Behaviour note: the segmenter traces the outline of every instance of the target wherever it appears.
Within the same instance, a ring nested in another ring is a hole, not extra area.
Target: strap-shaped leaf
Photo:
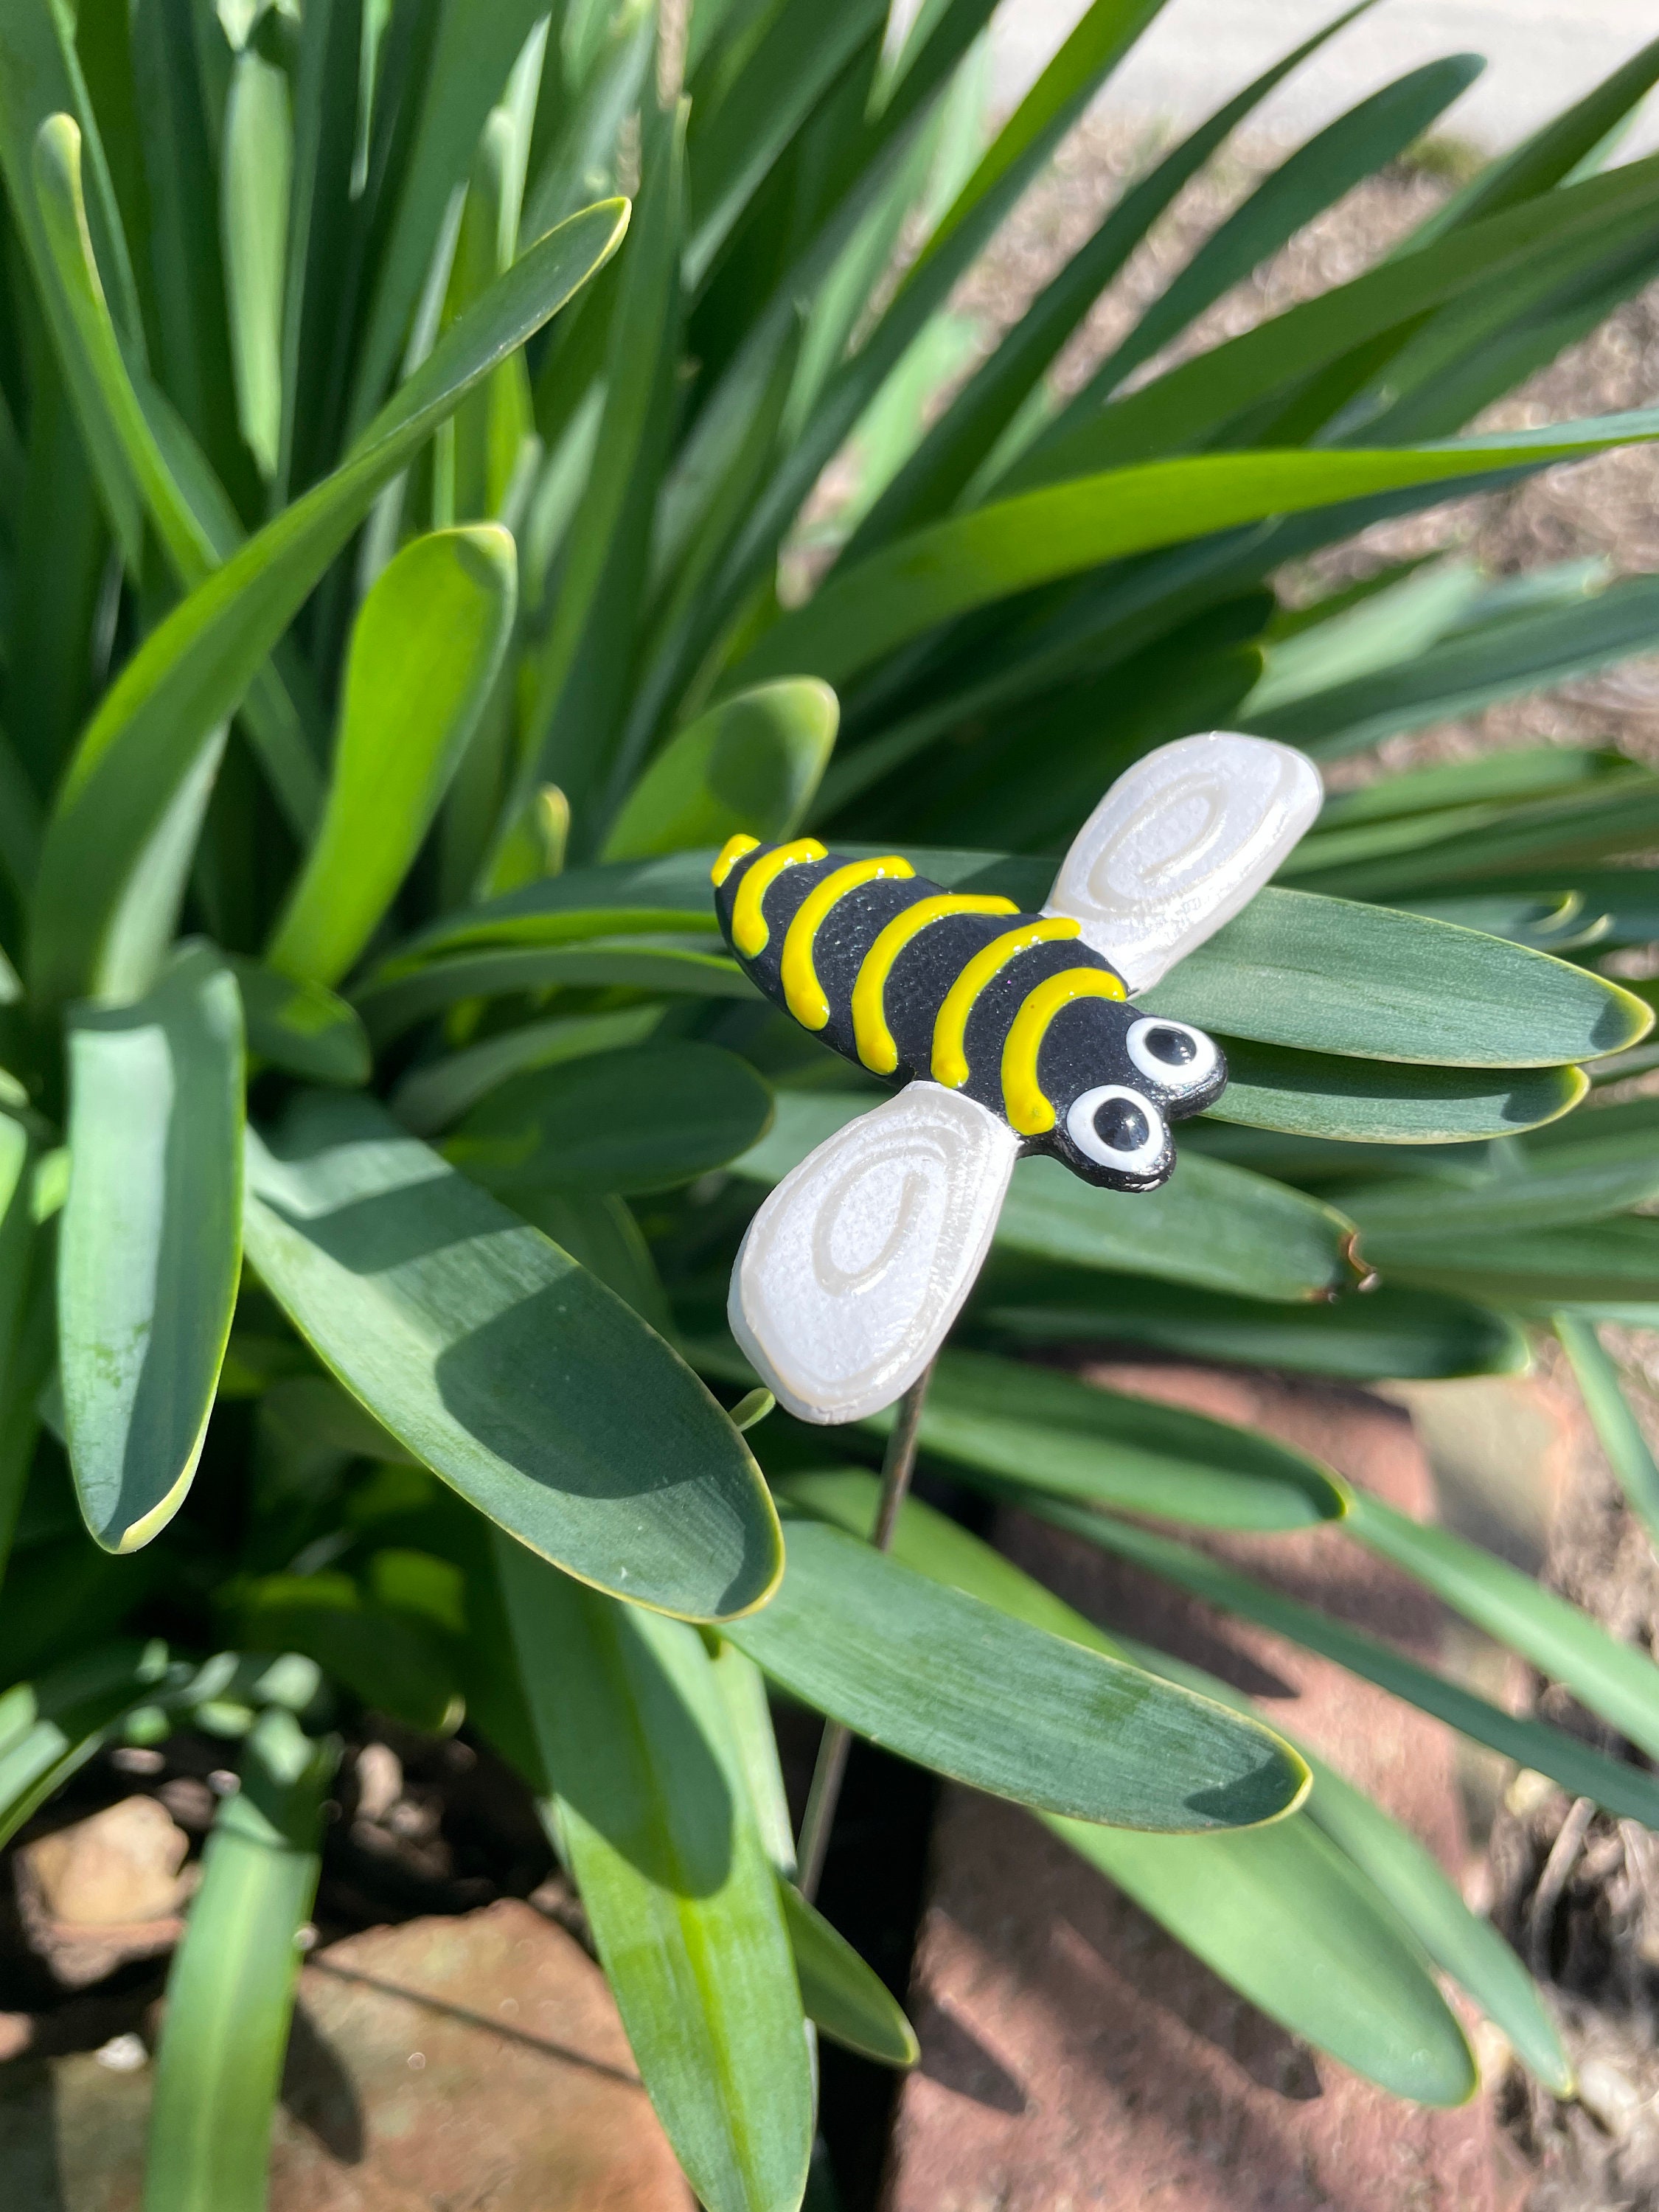
[[[368,1082],[373,1065],[367,1036],[356,1013],[346,1002],[315,982],[299,982],[252,960],[232,957],[230,962],[241,998],[250,1056],[310,1081],[353,1086]]]
[[[244,1043],[240,1000],[232,974],[208,947],[182,951],[150,994],[130,1007],[75,1009],[69,1033],[70,1179],[59,1234],[58,1298],[61,1381],[68,1443],[82,1514],[95,1540],[111,1551],[130,1551],[150,1540],[178,1510],[197,1468],[227,1344],[240,1267]]]
[[[276,1130],[249,1136],[247,1250],[262,1279],[328,1368],[418,1458],[527,1547],[596,1585],[675,1613],[714,1619],[762,1603],[780,1572],[780,1534],[757,1468],[718,1407],[668,1346],[593,1277],[362,1098],[314,1093],[301,1097]]]
[[[471,1112],[443,1147],[447,1158],[484,1187],[501,1192],[547,1189],[633,1194],[670,1188],[726,1164],[756,1142],[772,1116],[770,1091],[747,1062],[714,1045],[685,1040],[591,1054],[568,1065],[515,1074]]]
[[[222,1800],[204,1855],[201,1883],[170,1976],[148,2137],[144,2203],[155,2212],[261,2212],[267,2200],[269,2148],[301,1954],[296,1939],[309,1917],[319,1872],[324,1795],[337,1755],[337,1745],[313,1743],[289,1712],[275,1707],[261,1716],[246,1743],[236,1793]]]
[[[789,1881],[780,1876],[779,1888],[806,2015],[830,2039],[879,2063],[899,2068],[913,2067],[920,2057],[920,2045],[901,2007],[870,1967]]]
[[[1573,2094],[1574,2075],[1549,2009],[1537,1985],[1498,1932],[1467,1906],[1456,1886],[1423,1843],[1304,1746],[1300,1746],[1316,1778],[1305,1812],[1387,1900],[1437,1966],[1453,1978],[1504,2033],[1523,2061],[1557,2096]],[[1240,1710],[1255,1710],[1240,1692],[1198,1668],[1126,1638],[1125,1649],[1143,1664]]]
[[[1533,469],[1659,436],[1659,422],[1650,411],[1562,425],[1556,430],[1476,437],[1409,448],[1218,453],[1132,465],[1018,495],[917,531],[831,579],[805,606],[778,621],[732,672],[734,686],[810,666],[838,688],[894,650],[941,624],[1006,598],[1122,558],[1265,519],[1429,484],[1474,484],[1484,476]]]
[[[432,1013],[467,1000],[538,992],[560,985],[620,988],[697,997],[753,1000],[755,988],[732,959],[710,950],[705,935],[654,935],[647,927],[637,934],[598,937],[571,944],[484,950],[433,962],[401,976],[370,984],[357,993],[356,1002],[373,1038],[382,1044]]]
[[[1018,1166],[995,1231],[998,1249],[1092,1267],[1132,1271],[1270,1298],[1297,1301],[1354,1285],[1360,1272],[1349,1260],[1353,1226],[1333,1209],[1284,1185],[1188,1151],[1169,1183],[1154,1193],[1127,1196],[1083,1186],[1056,1162],[1036,1158]],[[819,1143],[873,1102],[866,1094],[780,1092],[773,1127],[750,1152],[732,1163],[732,1172],[753,1182],[775,1184]]]
[[[1628,1504],[1646,1525],[1650,1535],[1659,1541],[1659,1467],[1621,1384],[1618,1370],[1606,1351],[1591,1321],[1565,1312],[1554,1316],[1554,1330],[1570,1361],[1598,1439]]]
[[[15,1684],[0,1697],[0,1844],[9,1840],[36,1809],[100,1749],[110,1728],[126,1712],[153,1698],[167,1671],[167,1654],[164,1645],[122,1644],[85,1650],[39,1681]]]
[[[1468,2048],[1414,1945],[1375,1887],[1313,1826],[1310,1805],[1265,1828],[1198,1837],[1154,1837],[1045,1815],[1054,1832],[1123,1888],[1217,1972],[1273,2017],[1397,2094],[1433,2103],[1456,2104],[1468,2094],[1475,2080]],[[915,1499],[900,1511],[894,1553],[909,1567],[1020,1620],[1103,1653],[1129,1656],[1125,1649],[975,1537]],[[878,1488],[872,1477],[840,1470],[791,1486],[805,1504],[848,1532],[868,1533]],[[1201,1686],[1237,1710],[1243,1703],[1220,1684]],[[1140,1662],[1173,1678],[1179,1671],[1151,1652]],[[1181,1677],[1200,1688],[1196,1668]]]
[[[962,1466],[1006,1475],[1073,1499],[1209,1527],[1283,1530],[1341,1516],[1345,1492],[1318,1462],[1261,1434],[1179,1407],[1092,1387],[1052,1370],[972,1353],[946,1352],[940,1358],[924,1406],[920,1431],[922,1450]],[[892,1425],[890,1412],[862,1425],[884,1433]]]
[[[97,979],[131,870],[199,761],[210,732],[235,707],[252,677],[379,492],[472,386],[546,320],[614,250],[623,228],[623,213],[613,202],[582,213],[539,242],[448,333],[386,407],[343,466],[268,524],[153,631],[104,697],[73,761],[46,836],[33,939],[36,982],[48,998],[70,995]]]
[[[1644,1651],[1619,1639],[1568,1601],[1543,1588],[1531,1577],[1443,1528],[1420,1525],[1364,1492],[1352,1492],[1346,1526],[1355,1539],[1401,1569],[1490,1635],[1516,1650],[1620,1730],[1650,1757],[1659,1757],[1659,1668]]]
[[[516,606],[516,554],[511,534],[494,525],[430,532],[404,547],[380,574],[358,613],[347,660],[343,708],[327,801],[318,836],[267,951],[270,966],[299,980],[332,984],[351,966],[389,904],[419,848],[483,711],[507,651]]]
[[[1139,1672],[1004,1618],[978,1601],[942,1589],[868,1546],[816,1521],[792,1514],[787,1527],[787,1571],[766,1610],[726,1628],[727,1638],[791,1694],[881,1745],[954,1778],[1030,1805],[1114,1825],[1182,1833],[1249,1826],[1278,1818],[1300,1801],[1305,1770],[1274,1738]]]
[[[1194,1358],[1365,1381],[1525,1372],[1532,1356],[1524,1331],[1507,1316],[1463,1299],[1383,1284],[1360,1297],[1290,1306],[1203,1291],[1198,1287],[1038,1264],[992,1271],[973,1311],[975,1322],[1019,1340],[1142,1343]]]
[[[812,2137],[812,2091],[806,2038],[778,1880],[753,1819],[708,1653],[695,1631],[591,1592],[498,1537],[494,1553],[520,1674],[541,1759],[556,1795],[556,1832],[570,1862],[648,2094],[701,2202],[713,2212],[792,2212],[800,2199]]]
[[[1270,887],[1206,944],[1180,963],[1144,1001],[1150,1008],[1264,1042],[1370,1059],[1467,1067],[1543,1066],[1622,1050],[1651,1027],[1651,1011],[1629,993],[1588,971],[1527,948],[1427,918],[1339,901],[1311,902],[1316,895]]]
[[[799,823],[827,765],[838,724],[838,702],[829,687],[811,678],[791,678],[730,698],[675,734],[635,782],[605,842],[605,859],[627,861],[687,848],[722,847],[732,832],[744,831],[766,842],[782,838]]]
[[[1221,1121],[1343,1142],[1399,1145],[1463,1143],[1523,1132],[1565,1115],[1582,1099],[1589,1085],[1581,1070],[1569,1066],[1487,1072],[1348,1058],[1222,1038],[1228,1062],[1228,1086],[1210,1113]]]
[[[1624,1217],[1567,1226],[1455,1231],[1443,1237],[1424,1227],[1398,1231],[1378,1228],[1367,1241],[1367,1249],[1389,1279],[1501,1303],[1544,1317],[1562,1306],[1645,1306],[1659,1301],[1659,1223],[1647,1217]]]
[[[1264,72],[1181,143],[1111,206],[1097,229],[1030,305],[985,363],[957,393],[862,522],[844,555],[849,565],[902,528],[915,526],[949,507],[1020,409],[1079,321],[1119,271],[1158,218],[1237,127],[1291,71],[1375,1],[1360,0]]]
[[[56,114],[42,125],[33,150],[32,177],[58,314],[58,343],[77,401],[82,433],[94,451],[107,450],[112,470],[118,469],[122,500],[136,499],[155,529],[176,579],[191,589],[243,544],[245,533],[229,498],[184,423],[125,349],[106,301],[82,192],[82,140],[71,118]],[[256,670],[244,705],[247,721],[274,792],[295,830],[307,833],[315,820],[321,786],[301,706],[275,664]]]
[[[1032,1513],[1129,1559],[1208,1601],[1316,1650],[1519,1764],[1552,1777],[1571,1795],[1588,1796],[1613,1814],[1659,1826],[1659,1784],[1647,1770],[1607,1757],[1547,1723],[1516,1717],[1355,1629],[1267,1587],[1187,1545],[1110,1516],[1005,1484],[1004,1494]]]

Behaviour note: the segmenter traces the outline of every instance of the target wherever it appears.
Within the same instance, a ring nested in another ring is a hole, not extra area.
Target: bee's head
[[[1055,1127],[1045,1146],[1084,1180],[1102,1188],[1125,1191],[1146,1191],[1166,1181],[1176,1164],[1170,1123],[1202,1111],[1219,1096],[1227,1080],[1224,1059],[1212,1038],[1189,1024],[1097,1001],[1090,1006],[1091,1020],[1072,1031],[1053,1083],[1044,1068],[1044,1087],[1055,1106]]]

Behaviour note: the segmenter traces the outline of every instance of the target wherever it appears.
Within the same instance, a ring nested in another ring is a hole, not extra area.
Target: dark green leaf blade
[[[816,1521],[791,1514],[785,1579],[766,1610],[728,1627],[727,1638],[792,1694],[897,1753],[998,1795],[1087,1820],[1174,1832],[1200,1832],[1273,1820],[1300,1802],[1305,1770],[1265,1730],[1246,1729],[1197,1699],[1169,1699],[1150,1678],[1005,1619],[975,1601],[944,1591],[865,1545]]]
[[[511,1077],[468,1114],[443,1147],[446,1157],[477,1182],[500,1192],[545,1189],[638,1194],[672,1188],[728,1163],[758,1140],[771,1118],[771,1093],[745,1060],[716,1046],[694,1042],[674,1042],[592,1054],[557,1067],[535,1069]]]
[[[1078,1500],[1208,1527],[1282,1530],[1341,1517],[1344,1492],[1318,1462],[1259,1433],[1178,1407],[1086,1384],[1048,1369],[973,1353],[948,1351],[941,1356],[925,1404],[920,1433],[923,1452]],[[863,1425],[884,1431],[892,1425],[890,1413]]]
[[[1462,2101],[1474,2084],[1468,2046],[1411,1942],[1373,1887],[1316,1832],[1307,1805],[1267,1827],[1200,1836],[1156,1837],[1044,1815],[1054,1832],[1127,1892],[1224,1978],[1284,2025],[1397,2094],[1443,2105]],[[1196,1668],[1181,1675],[1158,1653],[1131,1653],[988,1546],[914,1498],[900,1512],[894,1550],[905,1565],[1018,1620],[1105,1654],[1136,1659],[1237,1709],[1243,1702],[1222,1686],[1200,1683]],[[868,1533],[878,1488],[871,1476],[840,1471],[798,1480],[794,1488],[811,1508],[853,1534]]]
[[[415,1455],[527,1546],[593,1584],[675,1613],[714,1619],[762,1603],[780,1572],[781,1539],[757,1468],[717,1406],[665,1343],[556,1245],[509,1214],[367,1100],[316,1093],[301,1098],[276,1131],[249,1137],[248,1253],[262,1278],[331,1371]]]
[[[799,2203],[811,2142],[812,2098],[806,2039],[777,1878],[750,1813],[708,1656],[696,1632],[589,1591],[498,1536],[493,1549],[519,1669],[546,1778],[556,1793],[556,1831],[568,1856],[648,2094],[701,2201],[714,2212],[789,2212]]]
[[[905,2069],[915,2064],[921,2054],[915,2034],[898,2002],[859,1954],[794,1887],[780,1875],[779,1887],[806,2015],[830,2039],[878,2063]]]
[[[129,1007],[76,1009],[70,1030],[71,1169],[59,1240],[58,1294],[61,1379],[70,1452],[82,1512],[94,1539],[111,1552],[136,1550],[159,1533],[181,1504],[201,1453],[235,1304],[241,1249],[243,1036],[240,1000],[231,974],[208,947],[182,951],[149,997]]]

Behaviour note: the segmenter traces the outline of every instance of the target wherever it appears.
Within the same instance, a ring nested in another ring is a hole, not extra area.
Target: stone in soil
[[[20,1913],[31,1946],[64,1989],[88,1988],[129,1961],[157,1956],[173,1946],[183,1929],[178,1916],[191,1884],[184,1868],[190,1840],[155,1798],[135,1794],[86,1818],[38,1837],[16,1853],[14,1864]]]
[[[570,1936],[525,1904],[510,1899],[463,1917],[416,1920],[349,1937],[314,1955],[304,1969],[276,2133],[270,2212],[694,2212],[691,2197],[641,2087],[604,1976]],[[0,2066],[0,2172],[7,2175],[6,2212],[137,2212],[152,2067],[124,2069],[83,2052]]]
[[[1488,2099],[1454,2113],[1414,2110],[1359,2080],[1264,2018],[1018,1808],[950,1790],[942,1810],[911,2005],[924,2058],[901,2093],[885,2212],[1499,2212],[1515,2201],[1520,2180],[1501,2149]],[[1005,1550],[1089,1616],[1185,1656],[1243,1687],[1420,1836],[1455,1875],[1462,1873],[1465,1845],[1447,1732],[1327,1662],[1218,1614],[1069,1537],[1011,1515],[998,1531]],[[1433,1509],[1432,1479],[1405,1413],[1358,1392],[1171,1366],[1091,1369],[1100,1381],[1259,1427],[1315,1454],[1404,1511],[1425,1516]],[[1290,1536],[1216,1539],[1212,1547],[1261,1577],[1427,1660],[1436,1656],[1439,1610],[1417,1587],[1327,1528]]]

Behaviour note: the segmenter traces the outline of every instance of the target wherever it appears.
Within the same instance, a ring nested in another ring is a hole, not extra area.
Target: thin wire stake
[[[824,1726],[798,1841],[798,1887],[808,1902],[814,1900],[822,1875],[830,1832],[850,1747],[850,1731],[831,1720]],[[915,1460],[921,1419],[934,1364],[931,1361],[897,1403],[896,1418],[884,1456],[881,1492],[872,1543],[884,1553],[890,1547],[900,1510],[909,1488]]]

